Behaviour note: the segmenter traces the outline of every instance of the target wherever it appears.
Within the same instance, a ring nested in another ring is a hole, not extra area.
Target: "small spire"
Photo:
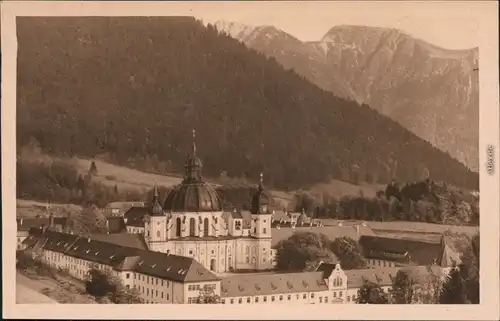
[[[158,191],[156,183],[154,183],[154,194],[153,196],[155,200],[158,199]]]
[[[196,155],[196,145],[195,143],[196,133],[195,129],[192,129],[192,139],[193,137],[192,146],[192,154],[193,156]]]

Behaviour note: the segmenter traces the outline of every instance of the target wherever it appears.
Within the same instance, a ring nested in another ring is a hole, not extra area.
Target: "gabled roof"
[[[347,277],[347,284],[348,288],[359,288],[363,285],[364,281],[369,281],[380,285],[381,286],[391,286],[393,283],[393,278],[395,278],[398,272],[402,268],[398,267],[384,267],[386,268],[368,269],[363,269],[343,270]]]
[[[220,279],[192,258],[151,251],[135,248],[122,246],[115,244],[96,240],[89,237],[81,237],[69,234],[48,231],[39,237],[35,245],[45,249],[61,253],[80,259],[110,266],[116,270],[128,270],[178,282],[189,282],[212,281]]]
[[[324,226],[320,227],[310,226],[306,227],[286,228],[272,228],[272,246],[276,246],[281,240],[287,239],[295,233],[300,232],[308,232],[321,233],[327,236],[332,239],[339,237],[348,237],[358,241],[358,235],[357,231],[356,226]],[[359,235],[376,235],[369,227],[365,227],[359,226]]]
[[[426,284],[430,281],[429,277],[435,276],[438,277],[442,277],[444,274],[443,270],[438,266],[432,266],[410,266],[401,268],[397,273],[403,273],[407,275],[414,282],[418,284]]]
[[[119,201],[115,202],[107,203],[106,208],[113,209],[127,210],[132,207],[139,207],[144,206],[144,202],[140,201],[127,202],[125,201]]]
[[[20,231],[28,231],[32,228],[39,228],[43,226],[49,227],[50,221],[49,217],[40,217],[38,218],[28,218],[18,219],[16,220],[17,224],[17,230]],[[67,218],[65,217],[54,217],[54,225],[65,226],[67,222]]]
[[[327,263],[321,262],[317,268],[316,269],[317,272],[322,272],[323,274],[323,278],[329,278],[334,270],[335,270],[337,264],[340,264],[340,262],[337,257],[337,262],[333,263]]]
[[[445,240],[439,243],[435,242],[427,242],[419,240],[405,239],[374,236],[363,236],[359,239],[359,243],[363,249],[365,257],[370,258],[383,259],[415,265],[427,265],[436,264],[440,266],[448,266],[451,261],[459,258],[459,254],[452,250]]]
[[[283,273],[261,274],[245,274],[228,277],[221,280],[221,297],[228,297],[251,296],[258,295],[274,295],[305,292],[325,291],[329,289],[324,281],[322,272],[299,272],[297,273]]]
[[[146,207],[136,207],[134,206],[125,212],[123,216],[128,220],[139,219],[139,218],[142,219],[147,214],[148,210]]]
[[[251,227],[252,215],[250,211],[241,211],[241,214],[243,219],[242,228],[245,229],[250,229]]]
[[[143,235],[142,234],[120,233],[117,234],[94,234],[90,237],[95,240],[114,244],[125,247],[135,248],[145,250],[149,249]]]

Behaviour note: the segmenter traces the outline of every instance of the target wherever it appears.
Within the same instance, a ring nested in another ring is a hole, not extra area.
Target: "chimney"
[[[91,237],[88,237],[88,243],[92,242],[91,241]]]
[[[53,228],[54,226],[54,217],[52,213],[50,213],[49,216],[49,228]]]

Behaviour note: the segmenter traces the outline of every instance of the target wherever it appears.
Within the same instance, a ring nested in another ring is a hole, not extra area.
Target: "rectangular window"
[[[339,293],[339,294],[340,299],[343,295],[343,293],[341,290]]]
[[[158,279],[156,279],[156,285],[158,285]]]
[[[242,302],[242,298],[239,298],[238,301],[239,304],[243,303]]]
[[[164,296],[164,293],[162,291],[161,293],[161,297],[163,300]]]
[[[158,295],[158,290],[156,290],[156,297],[158,297],[159,293]]]
[[[130,273],[126,273],[126,279],[129,279],[130,277]]]
[[[273,296],[271,296],[271,301],[274,302],[275,301],[275,297]]]
[[[311,298],[314,298],[314,293],[311,293]]]
[[[336,296],[337,292],[333,292],[333,297],[336,298]]]
[[[326,295],[324,299],[326,304],[327,302],[328,304],[328,298]]]
[[[351,301],[351,297],[349,296],[347,296],[347,302],[350,302]]]
[[[291,300],[291,295],[288,295],[287,298],[289,300]]]
[[[319,297],[319,302],[322,303],[322,297]]]
[[[266,234],[267,232],[266,228],[263,228],[263,233]]]
[[[223,304],[225,304],[225,299],[222,299],[221,302]]]
[[[307,294],[303,294],[303,299],[306,299],[307,298]]]
[[[258,303],[259,301],[259,297],[255,297],[255,302]]]
[[[250,303],[251,302],[251,298],[249,296],[247,299],[247,303]]]
[[[267,296],[264,296],[263,299],[264,302],[267,302]]]
[[[234,304],[234,299],[230,299],[230,304]]]

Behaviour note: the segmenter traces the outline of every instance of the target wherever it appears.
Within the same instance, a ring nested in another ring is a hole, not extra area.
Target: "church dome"
[[[264,190],[263,183],[263,175],[261,172],[260,179],[260,183],[257,191],[254,195],[252,199],[251,215],[252,214],[271,214],[269,207],[271,203],[271,196]]]
[[[169,212],[207,212],[222,211],[222,203],[216,191],[210,186],[204,182],[190,181],[192,182],[184,182],[174,188],[168,195],[164,203],[163,210]]]
[[[192,153],[188,158],[185,165],[185,175],[184,180],[169,193],[164,202],[163,210],[167,212],[209,212],[222,211],[222,203],[215,189],[203,181],[202,174],[202,162],[196,155],[196,146],[194,141],[195,133],[193,129],[193,136]]]

